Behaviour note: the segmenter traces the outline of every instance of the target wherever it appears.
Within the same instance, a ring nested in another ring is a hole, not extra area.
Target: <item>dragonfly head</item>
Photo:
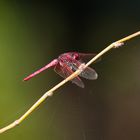
[[[76,52],[69,52],[65,53],[59,56],[59,58],[68,59],[72,59],[70,58],[74,59],[78,59],[79,58],[79,54]]]
[[[72,55],[71,55],[73,59],[78,59],[79,57],[78,53],[74,52],[73,51]]]
[[[66,56],[73,59],[77,59],[76,60],[79,58],[79,54],[76,52],[69,52],[65,54],[68,55]]]

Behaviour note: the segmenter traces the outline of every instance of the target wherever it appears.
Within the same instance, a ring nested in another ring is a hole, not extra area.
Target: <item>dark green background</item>
[[[48,1],[44,3],[39,2],[13,1],[1,0],[0,3],[0,127],[5,126],[21,116],[31,105],[49,89],[62,80],[59,76],[50,69],[28,82],[22,82],[23,78],[34,71],[43,66],[62,53],[70,51],[97,53],[111,43],[123,37],[140,30],[140,2],[137,0],[129,1],[95,1],[91,0],[83,1]],[[69,82],[58,90],[57,90],[53,96],[48,99],[19,126],[5,133],[0,135],[0,140],[76,140],[140,140],[139,132],[140,128],[140,40],[140,36],[126,43],[122,48],[114,50],[103,56],[101,61],[91,66],[95,68],[99,75],[98,81],[91,81],[83,80],[86,86],[82,89]]]

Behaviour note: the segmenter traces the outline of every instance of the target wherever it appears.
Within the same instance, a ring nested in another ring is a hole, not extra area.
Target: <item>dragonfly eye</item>
[[[78,54],[74,53],[70,56],[72,56],[72,58],[76,59],[78,56]]]

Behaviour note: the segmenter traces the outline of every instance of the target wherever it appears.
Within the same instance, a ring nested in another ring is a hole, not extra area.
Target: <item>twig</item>
[[[67,78],[65,79],[61,82],[45,93],[33,106],[18,119],[12,123],[1,129],[0,128],[0,133],[2,133],[8,130],[13,128],[18,125],[33,112],[46,98],[53,95],[54,91],[55,91],[63,85],[77,76],[87,67],[94,62],[104,54],[113,48],[117,48],[123,45],[125,41],[129,40],[139,35],[140,35],[140,31],[139,31],[135,33],[126,37],[115,42],[111,44],[99,53],[86,64],[84,65],[82,64],[77,71],[76,71],[71,75]]]

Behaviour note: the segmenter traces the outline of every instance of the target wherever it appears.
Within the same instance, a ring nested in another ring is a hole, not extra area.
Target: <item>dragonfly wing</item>
[[[82,63],[82,61],[87,62],[91,59],[97,55],[98,54],[92,53],[78,53],[79,55],[79,59]],[[101,58],[98,58],[95,62],[95,63],[101,60]]]
[[[81,72],[80,76],[87,79],[92,80],[96,80],[98,77],[98,75],[95,70],[89,67],[88,67],[82,72]]]
[[[80,73],[80,76],[87,79],[92,80],[96,80],[98,77],[98,75],[95,70],[89,67],[88,66],[85,70]],[[74,60],[73,66],[74,70],[77,70],[82,63],[76,60]]]
[[[58,63],[54,69],[55,72],[61,76],[61,77],[66,78],[72,74],[73,72],[71,68],[66,64],[65,63],[63,67],[59,64]],[[84,84],[81,79],[77,76],[78,77],[76,77],[70,81],[72,81],[72,83],[74,83],[78,86],[82,88],[84,88]]]

